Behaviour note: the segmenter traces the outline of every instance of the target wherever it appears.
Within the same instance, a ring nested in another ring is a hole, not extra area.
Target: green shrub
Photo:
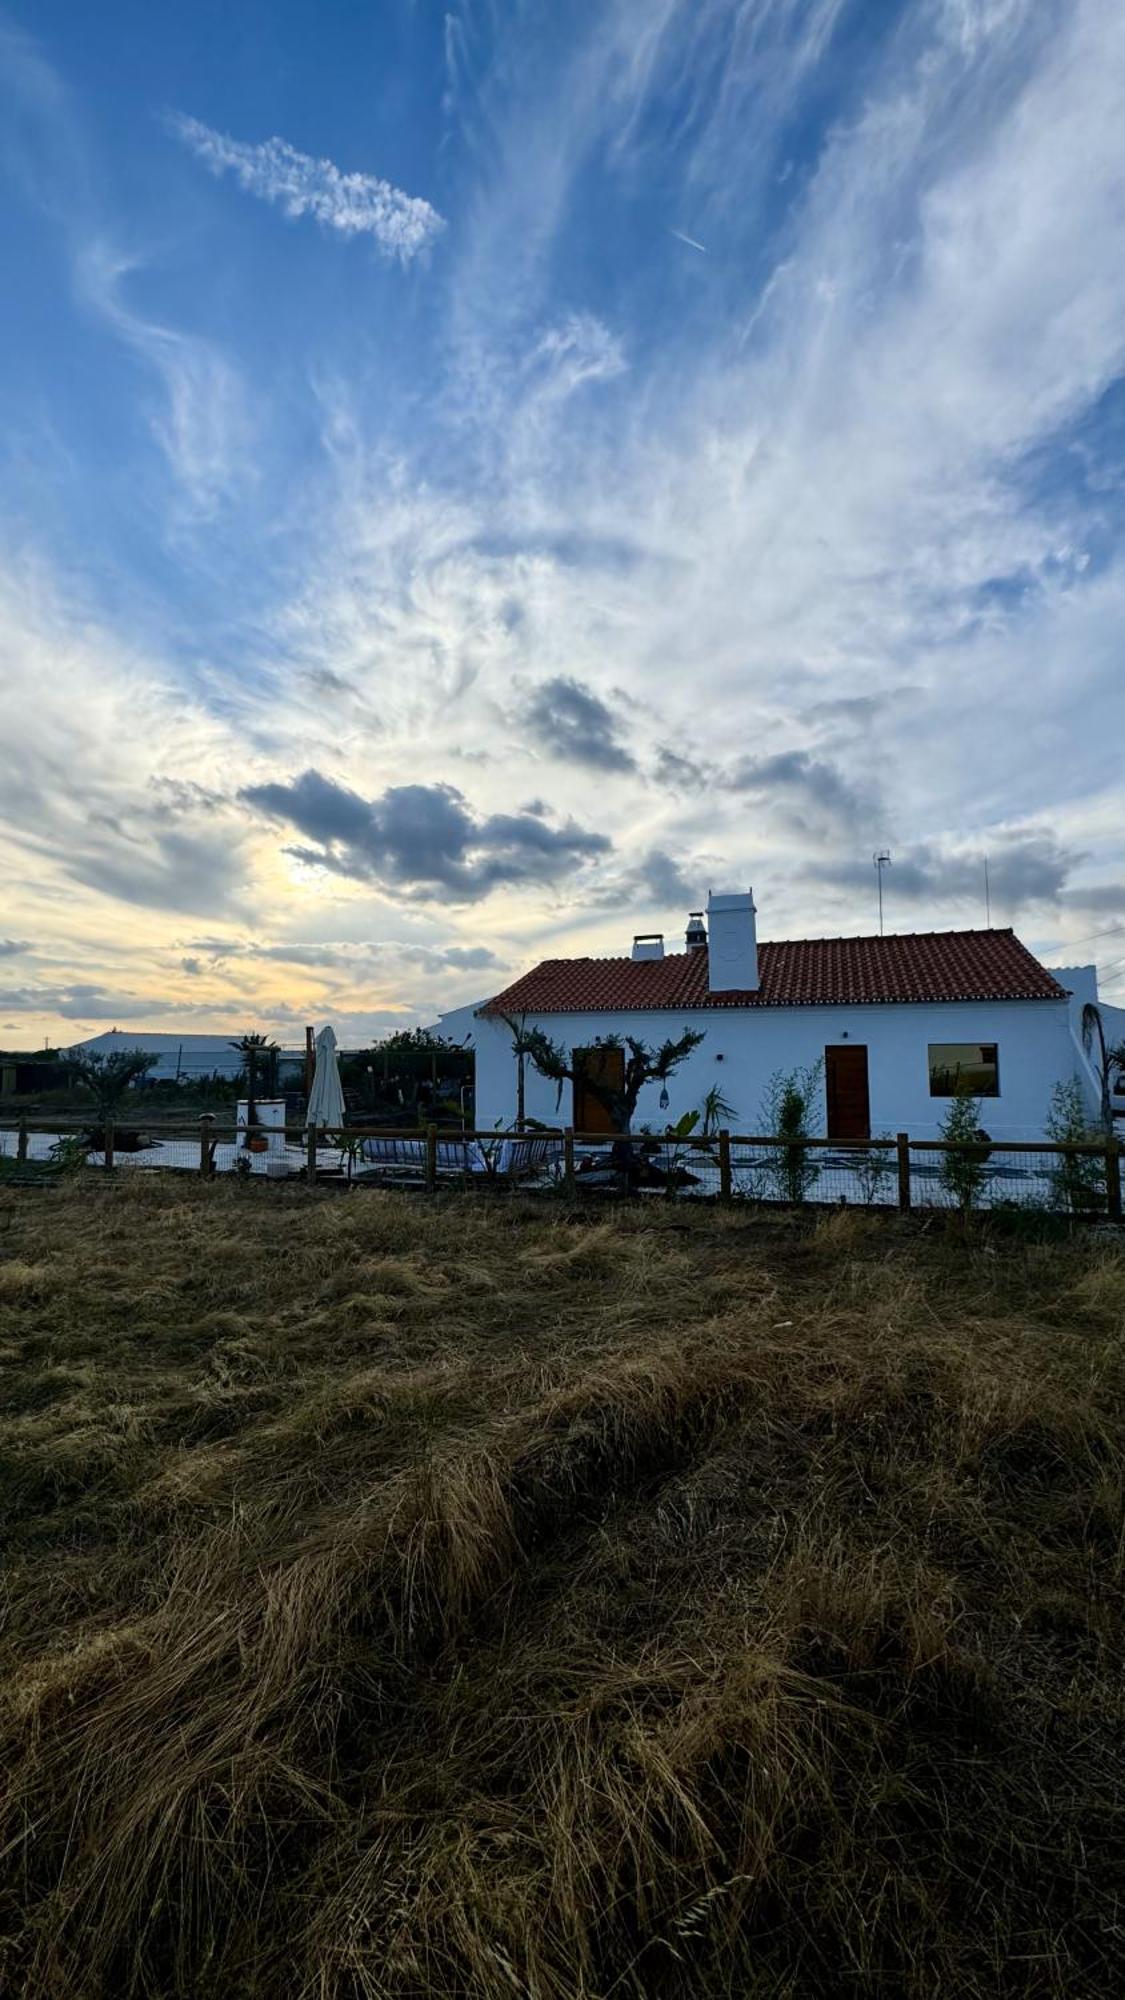
[[[986,1179],[986,1164],[991,1151],[990,1135],[980,1126],[980,1107],[978,1099],[970,1094],[959,1094],[952,1099],[940,1129],[940,1135],[950,1149],[941,1155],[940,1181],[966,1217],[977,1204]]]
[[[1080,1154],[1057,1155],[1049,1174],[1054,1206],[1073,1214],[1088,1214],[1106,1208],[1104,1161],[1100,1155]],[[1101,1136],[1090,1127],[1081,1086],[1077,1078],[1056,1082],[1052,1089],[1050,1109],[1046,1121],[1046,1133],[1054,1143],[1072,1145],[1094,1142]]]
[[[772,1147],[762,1170],[765,1181],[779,1199],[798,1206],[805,1201],[821,1176],[821,1164],[806,1142],[814,1135],[812,1128],[814,1102],[818,1094],[823,1062],[819,1060],[808,1068],[775,1072],[768,1082],[763,1103],[763,1118],[766,1130],[783,1143]]]

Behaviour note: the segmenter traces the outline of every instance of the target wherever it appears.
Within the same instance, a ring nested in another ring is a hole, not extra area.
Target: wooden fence
[[[969,1190],[960,1206],[1019,1204],[1122,1221],[1120,1145],[1116,1138],[1072,1144],[1044,1141],[992,1141],[962,1144],[898,1135],[851,1141],[766,1135],[583,1134],[566,1127],[511,1133],[353,1126],[318,1134],[258,1126],[249,1131],[209,1112],[192,1123],[140,1120],[139,1131],[149,1145],[126,1155],[116,1142],[136,1120],[107,1125],[88,1163],[99,1168],[189,1168],[205,1176],[232,1169],[241,1158],[256,1172],[315,1183],[331,1178],[382,1180],[394,1175],[431,1193],[441,1185],[521,1184],[546,1178],[572,1196],[596,1186],[636,1187],[647,1170],[673,1192],[679,1183],[721,1199],[828,1200],[864,1206],[910,1208],[959,1205],[956,1189]],[[77,1138],[90,1130],[90,1120],[26,1118],[0,1123],[0,1157],[18,1169],[48,1171],[42,1140]]]

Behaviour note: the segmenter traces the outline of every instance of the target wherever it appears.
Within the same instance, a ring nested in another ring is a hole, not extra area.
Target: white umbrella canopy
[[[305,1126],[319,1130],[342,1127],[345,1116],[345,1104],[338,1068],[336,1036],[331,1026],[325,1026],[316,1038],[316,1060],[312,1088],[310,1093]]]

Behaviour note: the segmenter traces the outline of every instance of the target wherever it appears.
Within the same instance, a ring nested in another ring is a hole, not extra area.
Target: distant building
[[[244,1067],[242,1059],[232,1044],[238,1036],[139,1032],[113,1029],[72,1046],[68,1053],[73,1055],[131,1053],[138,1050],[158,1058],[148,1077],[153,1082],[188,1082],[215,1077],[235,1079]],[[278,1062],[282,1082],[295,1071],[303,1074],[305,1049],[283,1048]]]

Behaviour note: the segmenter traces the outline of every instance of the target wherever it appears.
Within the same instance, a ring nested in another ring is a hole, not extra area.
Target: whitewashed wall
[[[867,1045],[872,1134],[905,1130],[917,1138],[936,1137],[949,1102],[929,1095],[928,1044],[939,1042],[997,1042],[999,1049],[1000,1096],[983,1101],[984,1127],[997,1139],[1041,1139],[1053,1082],[1075,1074],[1075,1053],[1066,1001],[835,1007],[548,1015],[527,1018],[568,1049],[591,1044],[600,1033],[632,1034],[652,1046],[690,1027],[704,1030],[705,1040],[668,1081],[669,1108],[659,1109],[660,1084],[649,1085],[642,1094],[635,1121],[658,1129],[699,1105],[707,1089],[716,1084],[734,1107],[729,1129],[748,1134],[760,1130],[762,1100],[771,1074],[816,1062],[828,1044],[844,1042]],[[511,1125],[516,1110],[516,1068],[509,1031],[494,1019],[479,1016],[475,1023],[477,1125],[481,1130]],[[526,1114],[550,1125],[573,1123],[572,1088],[565,1083],[561,1106],[556,1107],[556,1087],[527,1066]],[[820,1130],[825,1130],[822,1082]]]
[[[1096,1004],[1100,1011],[1104,1036],[1108,1047],[1125,1046],[1125,1010],[1103,1002],[1099,996],[1097,967],[1091,963],[1087,965],[1051,968],[1052,974],[1069,993],[1069,1011],[1076,1052],[1075,1068],[1084,1089],[1090,1114],[1096,1118],[1100,1109],[1100,1071],[1085,1050],[1081,1031],[1083,1008],[1088,1003]],[[1125,1114],[1125,1089],[1118,1090],[1112,1087],[1117,1081],[1118,1071],[1111,1075],[1111,1102],[1116,1113]]]

